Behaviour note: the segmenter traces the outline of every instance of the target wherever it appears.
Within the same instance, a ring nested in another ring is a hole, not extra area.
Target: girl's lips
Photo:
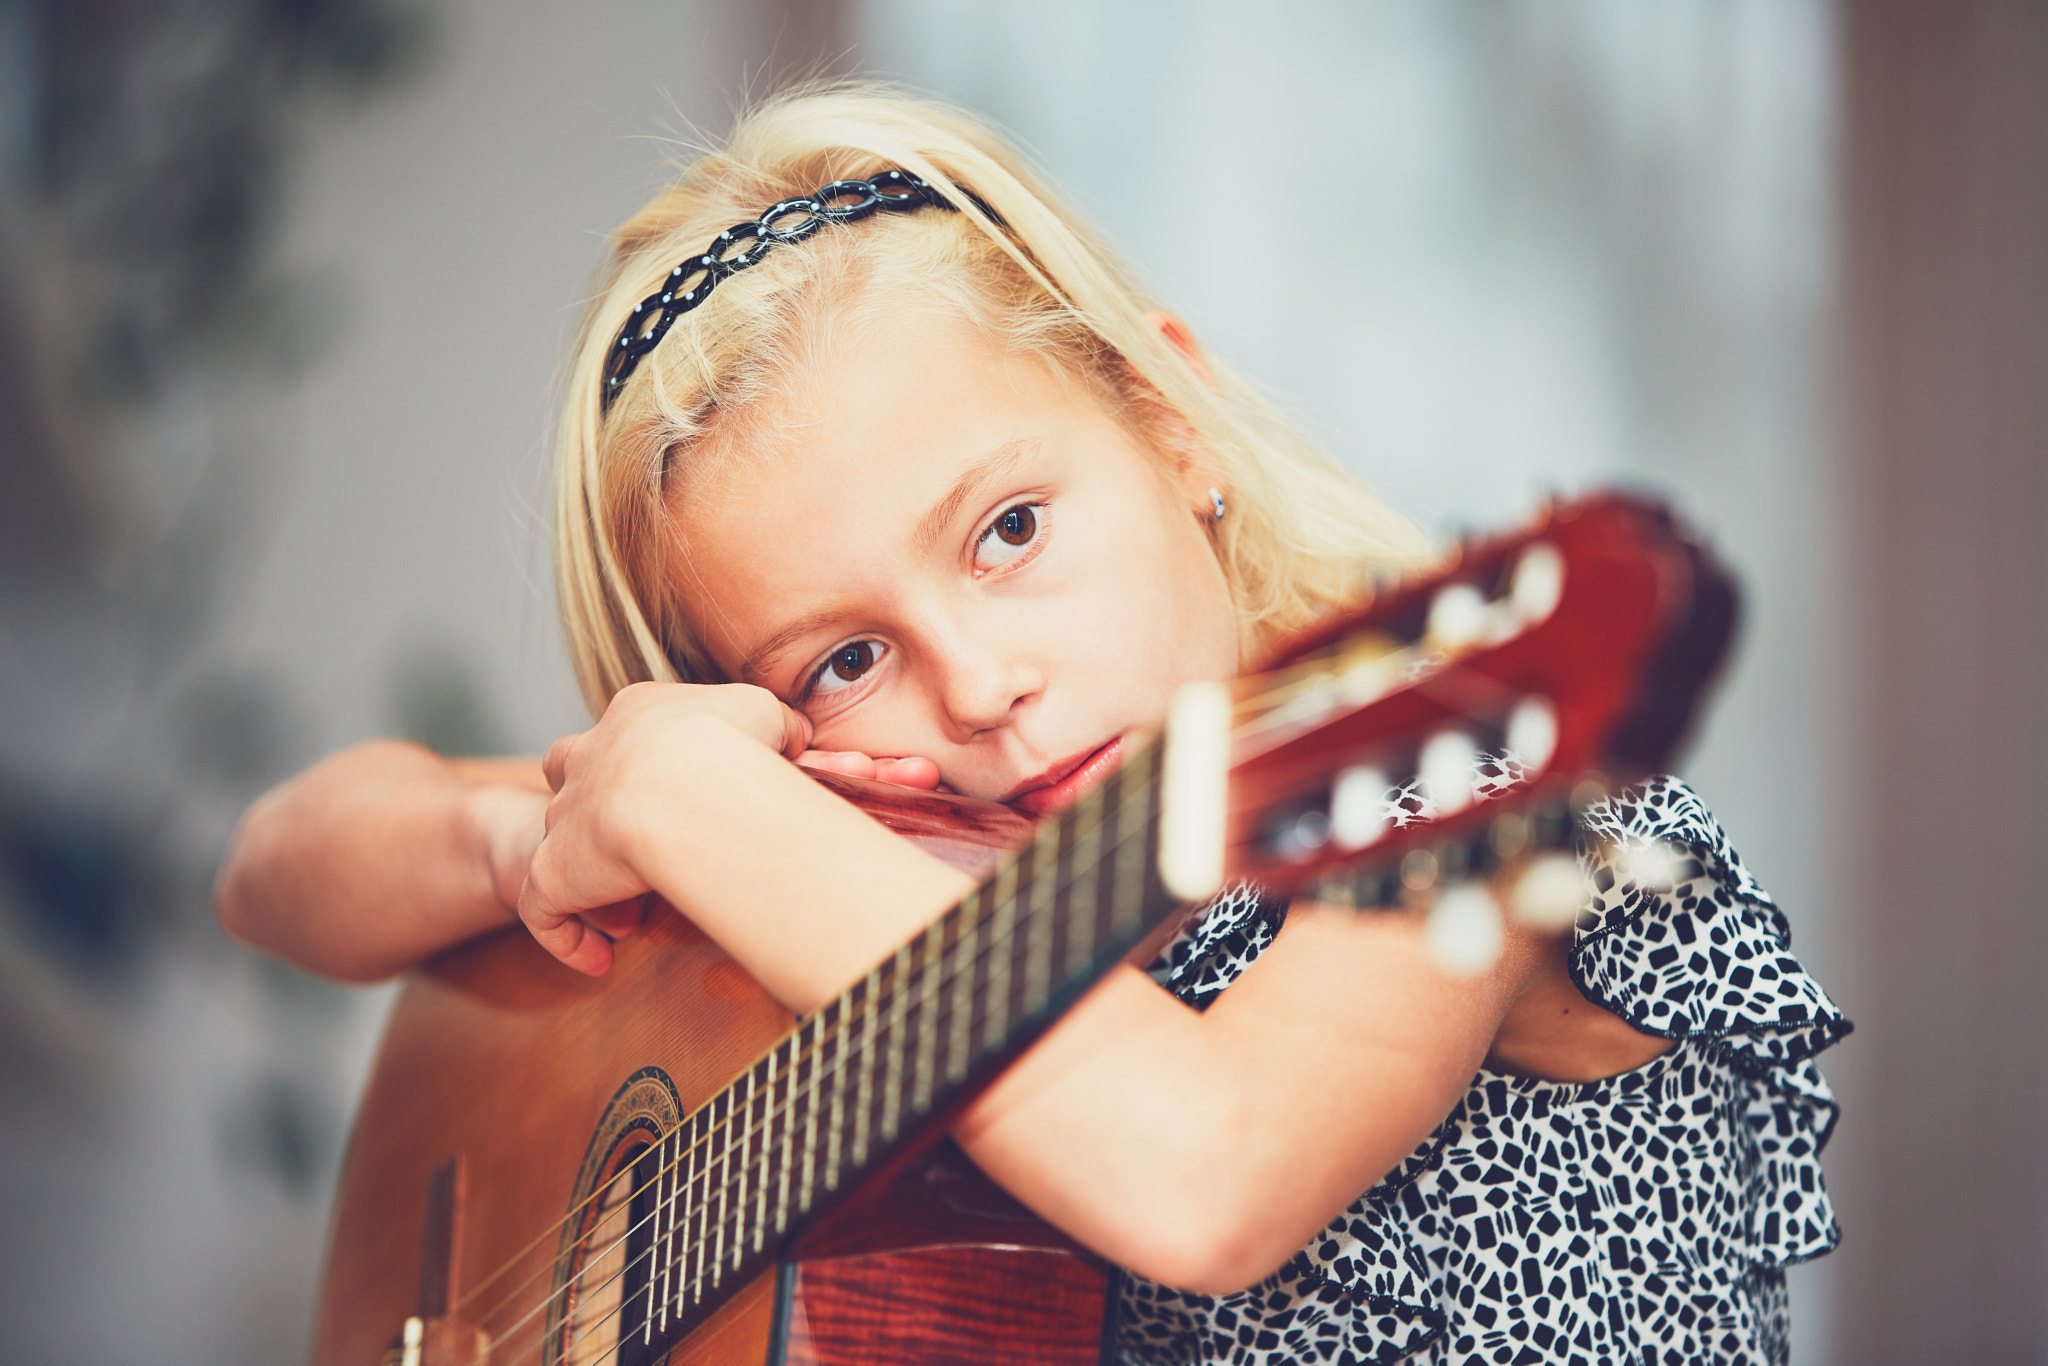
[[[1116,771],[1124,758],[1125,738],[1119,735],[1097,749],[1075,759],[1056,764],[1023,790],[1005,800],[1035,817],[1059,812],[1074,804],[1083,795]]]

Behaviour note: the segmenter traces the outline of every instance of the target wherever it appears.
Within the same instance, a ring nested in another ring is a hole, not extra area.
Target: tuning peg
[[[1388,821],[1388,798],[1392,785],[1384,771],[1371,766],[1355,765],[1341,771],[1332,787],[1330,826],[1333,837],[1341,849],[1351,851],[1363,848],[1377,841],[1384,834]]]
[[[1491,892],[1482,883],[1468,882],[1451,887],[1437,896],[1425,920],[1425,945],[1433,961],[1446,973],[1458,976],[1474,976],[1487,970],[1500,958],[1506,940],[1500,909]]]
[[[1555,609],[1562,596],[1564,569],[1562,556],[1555,547],[1547,542],[1539,541],[1525,548],[1517,561],[1511,577],[1508,599],[1524,625],[1534,625],[1546,619]]]
[[[1437,817],[1447,816],[1463,809],[1471,803],[1474,795],[1473,784],[1478,762],[1478,749],[1472,737],[1459,730],[1443,730],[1430,737],[1420,751],[1418,770],[1423,786],[1433,801]]]
[[[1517,922],[1539,930],[1552,931],[1564,929],[1574,923],[1591,889],[1576,859],[1569,853],[1551,852],[1534,857],[1517,878],[1510,896],[1511,910]]]
[[[1546,698],[1531,695],[1518,703],[1509,716],[1505,736],[1505,745],[1509,757],[1520,763],[1530,779],[1540,776],[1555,753],[1558,737],[1558,724],[1555,710]]]
[[[1449,650],[1461,649],[1480,640],[1486,635],[1490,622],[1490,615],[1485,598],[1475,586],[1455,582],[1439,590],[1432,601],[1425,629],[1425,638],[1432,647]]]

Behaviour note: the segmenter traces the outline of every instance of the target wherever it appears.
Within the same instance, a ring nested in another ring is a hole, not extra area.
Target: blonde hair
[[[1161,454],[1176,441],[1196,441],[1220,475],[1230,514],[1214,528],[1216,550],[1237,609],[1244,658],[1384,578],[1428,560],[1432,550],[1419,532],[1308,442],[1262,395],[1220,365],[1199,372],[1146,315],[1157,307],[1103,244],[995,131],[965,113],[875,85],[842,85],[794,91],[767,102],[741,121],[724,148],[708,153],[620,229],[572,358],[558,434],[555,524],[559,605],[580,687],[595,715],[618,689],[639,680],[717,682],[720,674],[692,633],[677,595],[678,545],[667,511],[677,474],[835,342],[852,345],[876,311],[912,291],[959,310],[999,344],[1034,355],[1109,397]],[[677,321],[603,412],[600,399],[607,353],[633,306],[723,229],[834,180],[871,177],[894,167],[926,180],[960,212],[926,209],[825,228],[801,244],[781,246]]]

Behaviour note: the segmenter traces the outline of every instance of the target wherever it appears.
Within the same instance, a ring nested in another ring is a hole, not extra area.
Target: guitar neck
[[[640,1292],[648,1295],[650,1331],[639,1349],[649,1359],[771,1264],[787,1241],[961,1102],[1184,903],[1164,888],[1157,873],[1161,760],[1158,746],[1147,746],[1068,812],[1041,823],[1030,842],[1003,857],[978,889],[770,1048],[746,1072],[678,1125],[641,1159],[656,1213]]]

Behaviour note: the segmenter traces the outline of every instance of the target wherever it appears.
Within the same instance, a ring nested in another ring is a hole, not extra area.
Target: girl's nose
[[[963,648],[957,640],[940,667],[939,700],[951,741],[962,744],[1011,722],[1019,711],[1043,691],[1045,680],[1041,669],[1020,654],[996,649]]]

